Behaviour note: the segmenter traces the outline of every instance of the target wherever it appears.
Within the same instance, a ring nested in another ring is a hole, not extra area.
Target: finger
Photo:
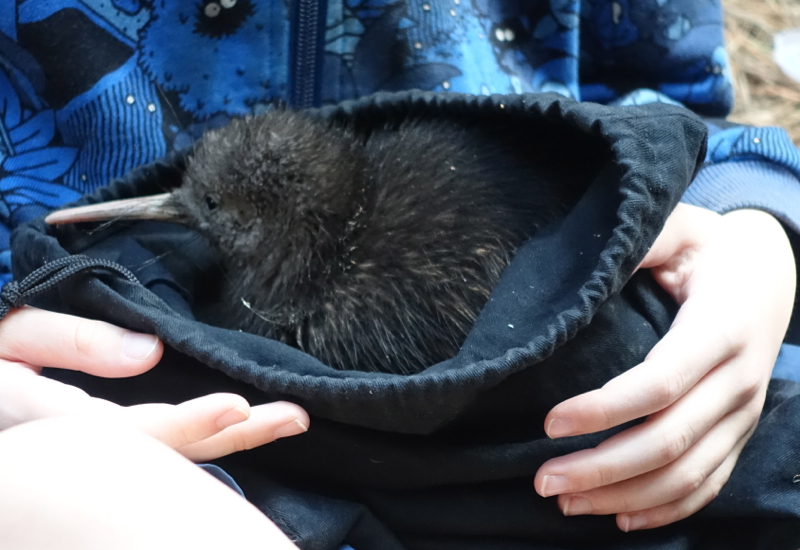
[[[686,499],[701,488],[710,477],[733,452],[737,454],[752,433],[752,428],[740,436],[740,425],[752,424],[752,413],[737,410],[715,426],[688,451],[677,460],[664,467],[624,481],[586,492],[565,494],[558,497],[559,506],[566,516],[589,514],[596,515],[616,514],[649,509]]]
[[[83,414],[94,417],[101,417],[115,413],[119,406],[103,400],[93,398],[78,388],[50,379],[39,376],[21,364],[5,363],[0,366],[0,430],[27,422],[51,417]]]
[[[586,491],[599,487],[603,487],[653,471],[677,460],[714,426],[732,411],[745,407],[741,395],[732,389],[737,387],[735,381],[736,369],[716,369],[669,409],[650,417],[646,422],[613,436],[596,447],[552,459],[544,464],[536,474],[535,485],[542,496]],[[738,439],[751,428],[757,418],[755,414],[739,426],[734,436]],[[748,403],[762,404],[763,400],[760,395],[751,397]]]
[[[104,400],[91,397],[82,390],[51,379],[33,375],[27,370],[12,364],[0,366],[0,430],[29,421],[60,416],[80,415],[118,425],[123,424],[140,430],[176,449],[209,439],[235,424],[248,420],[251,410],[245,398],[232,394],[212,394],[177,405],[159,404],[145,404],[126,408]],[[281,420],[287,423],[294,417],[308,427],[308,416],[300,407],[286,403],[284,407],[277,406],[270,417],[261,414],[259,422],[252,423],[254,431],[265,426],[270,430],[262,434],[245,433],[240,439],[250,447],[288,435],[289,426],[283,433],[279,430]],[[222,442],[215,445],[223,449],[236,447],[237,442]],[[232,439],[239,432],[231,432]],[[299,431],[301,425],[295,424],[295,428]]]
[[[677,263],[683,260],[681,255],[693,253],[704,239],[705,235],[714,230],[715,226],[719,224],[721,216],[709,210],[683,203],[679,203],[670,215],[660,233],[640,264],[638,268],[650,268],[663,265],[668,262]]]
[[[197,443],[177,449],[185,456],[196,462],[212,460],[237,452],[257,447],[271,442],[280,438],[301,434],[308,430],[310,423],[309,417],[305,410],[294,404],[286,402],[276,402],[251,408],[251,415],[248,420],[230,427],[219,433]]]
[[[555,406],[545,418],[545,430],[549,437],[556,438],[602,431],[665,409],[679,399],[713,368],[723,363],[734,355],[738,349],[725,334],[725,329],[709,324],[708,315],[702,307],[695,307],[694,303],[686,302],[672,328],[650,352],[644,362],[618,376],[599,389],[569,399]],[[698,338],[697,334],[707,334],[705,338]]]
[[[686,518],[692,515],[703,508],[715,499],[729,479],[743,448],[753,431],[743,438],[733,451],[713,473],[704,481],[700,487],[685,498],[660,506],[630,514],[619,514],[616,519],[618,527],[625,532],[636,530],[653,528],[667,525]]]
[[[152,368],[159,360],[163,351],[163,346],[157,337],[128,331],[110,324],[46,311],[30,307],[25,307],[12,311],[0,324],[0,358],[39,367],[44,366],[76,370],[103,377],[126,377],[138,375]]]
[[[204,396],[177,405],[159,404],[145,404],[122,408],[120,413],[123,421],[175,449],[202,441],[233,425],[247,420],[252,412],[247,400],[235,394],[219,393]]]

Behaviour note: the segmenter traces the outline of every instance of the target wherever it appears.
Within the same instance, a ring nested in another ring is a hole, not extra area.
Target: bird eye
[[[205,202],[209,210],[211,211],[215,210],[218,206],[218,204],[212,197],[207,195],[205,198]]]

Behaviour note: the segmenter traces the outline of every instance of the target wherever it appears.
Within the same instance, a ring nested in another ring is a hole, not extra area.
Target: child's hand
[[[556,406],[545,419],[545,429],[552,438],[600,431],[649,414],[646,422],[608,439],[597,447],[550,460],[542,466],[535,477],[535,489],[543,496],[559,495],[558,503],[564,514],[617,514],[617,525],[624,531],[661,526],[690,516],[714,499],[728,479],[744,445],[753,432],[762,409],[770,375],[789,321],[794,299],[796,270],[791,247],[781,225],[764,211],[742,210],[720,216],[705,209],[679,204],[640,267],[651,268],[656,279],[682,306],[669,332],[641,364],[606,384],[603,388],[575,397]]]
[[[165,443],[193,461],[211,460],[238,451],[259,446],[279,438],[304,432],[310,423],[307,413],[297,405],[281,402],[252,407],[240,396],[229,394],[209,395],[177,405],[156,404],[122,407],[107,401],[91,397],[81,390],[38,375],[42,366],[77,370],[101,377],[129,377],[148,371],[159,361],[164,347],[155,336],[133,333],[108,324],[25,307],[10,313],[0,324],[0,430],[31,420],[68,415],[84,415],[110,422],[133,426]]]

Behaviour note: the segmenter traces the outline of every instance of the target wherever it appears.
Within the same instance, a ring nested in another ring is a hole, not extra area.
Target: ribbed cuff
[[[775,127],[762,127],[758,128],[741,126],[727,129],[711,134],[706,162],[714,164],[752,160],[760,160],[782,166],[800,178],[800,152],[783,129]]]
[[[743,160],[707,165],[702,169],[682,197],[682,202],[701,207],[723,214],[737,209],[750,208],[766,211],[781,221],[796,232],[800,234],[800,181],[789,169],[765,160]]]

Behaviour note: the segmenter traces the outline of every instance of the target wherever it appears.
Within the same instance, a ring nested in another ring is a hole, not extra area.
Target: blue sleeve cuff
[[[735,160],[747,160],[762,159],[781,165],[800,177],[800,152],[783,129],[776,127],[758,127],[736,126],[716,131],[710,124],[710,133],[706,163],[717,164]]]
[[[722,214],[738,209],[750,208],[763,210],[770,213],[796,232],[800,234],[800,150],[793,144],[784,130],[772,127],[764,128],[734,127],[722,130],[712,129],[705,166],[701,170],[682,198],[682,202],[703,207]]]
[[[772,372],[772,378],[777,378],[791,380],[800,383],[800,347],[795,345],[784,343],[781,347],[780,351]]]
[[[750,208],[767,211],[800,235],[800,180],[792,172],[781,166],[762,160],[747,160],[708,165],[701,170],[682,198],[682,202],[706,208],[721,214],[740,209]]]

